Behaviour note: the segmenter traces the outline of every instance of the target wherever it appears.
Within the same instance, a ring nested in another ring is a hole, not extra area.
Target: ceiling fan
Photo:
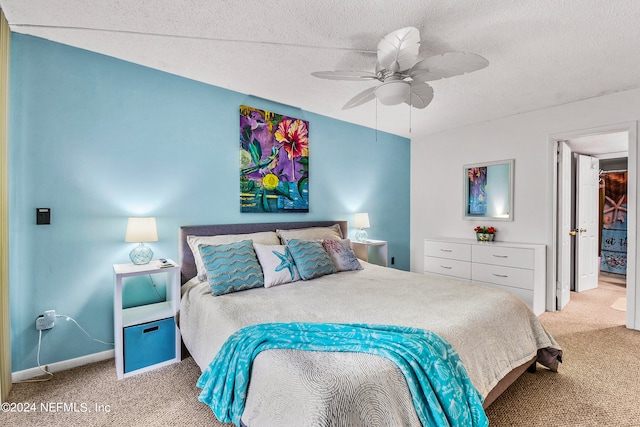
[[[418,57],[420,41],[419,31],[413,27],[407,27],[392,32],[384,37],[379,43],[377,49],[377,61],[375,72],[345,70],[312,72],[313,76],[326,79],[355,81],[368,80],[376,80],[382,83],[358,93],[344,105],[342,109],[349,109],[363,104],[376,98],[384,105],[396,105],[402,103],[421,109],[425,108],[433,99],[433,89],[426,82],[454,76],[479,70],[489,65],[488,59],[474,53],[450,52],[422,59]]]

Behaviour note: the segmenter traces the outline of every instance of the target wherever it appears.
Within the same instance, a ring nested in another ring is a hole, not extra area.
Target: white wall
[[[553,176],[551,135],[633,121],[640,119],[640,88],[483,123],[412,140],[411,159],[411,271],[423,272],[423,238],[436,236],[474,238],[473,228],[479,224],[490,224],[498,228],[497,240],[546,244],[549,249],[553,242],[552,227],[552,184]],[[477,220],[471,221],[463,219],[463,164],[499,160],[515,158],[514,222]]]

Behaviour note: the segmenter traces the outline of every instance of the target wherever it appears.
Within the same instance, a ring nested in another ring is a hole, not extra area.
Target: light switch
[[[37,225],[46,225],[50,224],[50,208],[37,208],[36,211],[36,221]]]

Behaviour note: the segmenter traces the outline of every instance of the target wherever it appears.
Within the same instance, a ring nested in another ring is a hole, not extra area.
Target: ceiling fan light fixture
[[[382,104],[387,105],[396,105],[404,102],[410,94],[411,86],[409,82],[402,80],[393,80],[384,83],[378,86],[375,91],[375,95]]]
[[[434,94],[433,88],[426,82],[460,75],[476,71],[489,66],[489,61],[481,56],[473,53],[463,52],[448,52],[423,59],[419,58],[420,35],[418,30],[413,27],[405,27],[387,34],[378,44],[375,72],[346,70],[312,72],[313,76],[324,79],[353,81],[360,80],[376,80],[382,83],[377,86],[370,87],[354,96],[343,106],[343,110],[354,108],[377,98],[383,105],[396,105],[405,103],[414,108],[423,109],[432,101]]]

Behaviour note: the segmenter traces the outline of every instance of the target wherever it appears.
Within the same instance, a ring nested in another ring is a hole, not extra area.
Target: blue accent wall
[[[113,263],[129,262],[128,255],[134,244],[123,242],[128,216],[156,216],[160,241],[150,244],[156,256],[177,259],[178,233],[180,225],[341,219],[352,221],[354,212],[368,212],[371,220],[370,237],[389,241],[389,256],[395,258],[395,267],[409,270],[410,140],[173,75],[113,58],[41,39],[14,33],[11,40],[10,123],[10,293],[13,372],[35,367],[38,342],[35,318],[49,308],[75,319],[95,338],[113,342]],[[239,106],[243,104],[300,118],[310,121],[310,212],[305,214],[241,214],[239,204]],[[91,340],[72,323],[58,317],[56,327],[42,334],[41,364],[48,364],[108,350],[109,346]],[[51,225],[36,225],[35,209],[51,208]],[[131,292],[133,300],[145,293],[156,295],[150,284],[143,292]],[[158,292],[164,294],[164,283],[159,283]]]

